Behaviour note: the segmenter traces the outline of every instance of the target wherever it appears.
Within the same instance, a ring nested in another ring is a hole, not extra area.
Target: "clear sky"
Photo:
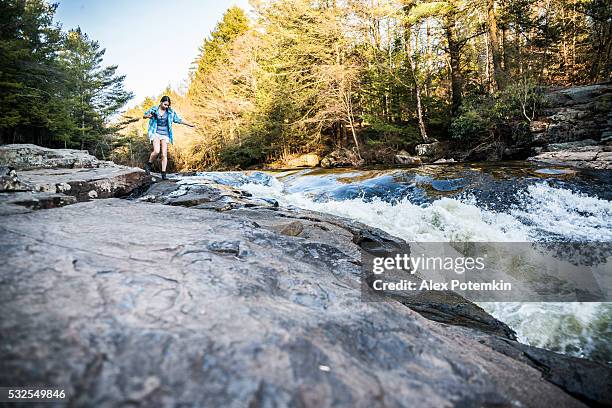
[[[59,4],[56,14],[56,21],[60,22],[64,31],[79,26],[92,39],[97,40],[106,51],[104,65],[118,65],[118,73],[126,75],[125,86],[136,95],[126,106],[132,106],[139,103],[147,96],[156,96],[168,85],[177,88],[185,85],[190,66],[198,54],[198,49],[229,7],[236,5],[248,12],[250,8],[247,0],[179,0],[146,2],[135,0],[56,0]]]

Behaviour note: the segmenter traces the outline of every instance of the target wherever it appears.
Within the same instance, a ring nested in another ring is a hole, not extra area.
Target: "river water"
[[[612,242],[612,171],[582,171],[559,167],[544,167],[523,162],[505,162],[490,164],[477,163],[471,164],[429,165],[407,168],[325,169],[310,169],[283,171],[207,172],[187,177],[190,183],[204,179],[239,187],[258,197],[276,199],[281,206],[293,206],[347,217],[384,230],[407,241],[439,242],[456,241],[521,242]],[[522,342],[567,354],[608,362],[612,360],[612,303],[584,303],[486,302],[479,305],[514,329]]]

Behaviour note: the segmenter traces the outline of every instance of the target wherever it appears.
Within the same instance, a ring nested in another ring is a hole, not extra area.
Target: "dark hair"
[[[160,101],[160,104],[167,101],[169,104],[170,105],[171,105],[171,101],[169,96],[166,95],[162,97]]]

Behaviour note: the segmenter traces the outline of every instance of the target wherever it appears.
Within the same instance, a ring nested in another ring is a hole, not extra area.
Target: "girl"
[[[161,175],[163,180],[166,180],[167,152],[168,142],[173,144],[173,138],[172,123],[184,124],[190,127],[194,127],[194,125],[186,122],[170,107],[171,103],[169,96],[162,96],[159,106],[154,106],[145,112],[143,118],[150,118],[148,129],[148,137],[153,146],[153,151],[150,156],[149,160],[145,165],[146,174],[149,175],[151,171],[152,163],[156,158],[160,151],[160,145],[161,143],[162,161],[161,168],[162,170]]]

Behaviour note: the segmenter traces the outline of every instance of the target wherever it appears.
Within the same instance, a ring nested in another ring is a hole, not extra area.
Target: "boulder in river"
[[[267,167],[274,169],[289,168],[314,167],[318,166],[321,160],[320,156],[315,153],[307,153],[303,154],[292,154],[282,159],[272,163]]]
[[[358,155],[353,151],[349,149],[345,148],[341,148],[331,152],[322,159],[320,163],[321,167],[327,168],[340,167],[345,167],[358,166],[362,165],[364,161],[358,157]]]
[[[405,165],[422,164],[422,161],[420,157],[411,156],[409,153],[404,150],[399,151],[394,157],[394,161],[399,164]]]
[[[416,154],[425,158],[430,161],[434,161],[443,157],[444,154],[441,142],[435,141],[430,143],[420,144],[415,147]]]
[[[446,159],[447,158],[442,158],[433,162],[433,164],[441,164],[454,163],[456,162],[454,158]]]

